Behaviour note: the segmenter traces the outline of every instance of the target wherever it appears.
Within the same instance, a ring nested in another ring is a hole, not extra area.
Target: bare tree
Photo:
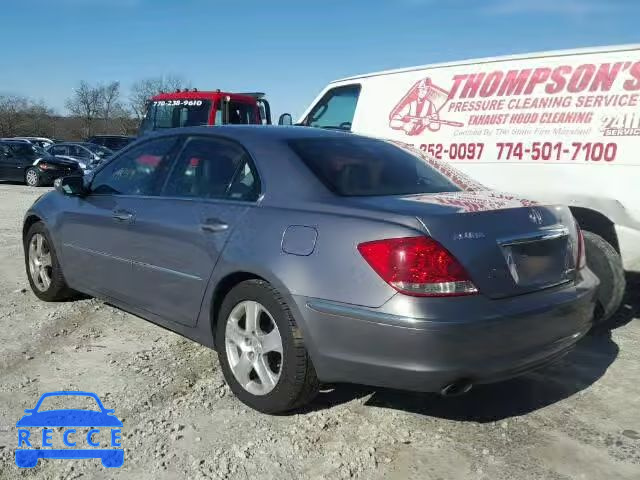
[[[129,100],[131,110],[137,119],[140,120],[144,117],[147,103],[149,98],[161,92],[169,92],[184,88],[189,88],[190,84],[181,77],[174,75],[166,75],[168,76],[152,77],[140,80],[134,83],[131,88]]]
[[[91,136],[93,132],[94,121],[98,116],[100,112],[101,98],[101,87],[93,87],[85,81],[81,81],[73,96],[67,100],[66,107],[71,113],[83,119],[83,124],[84,136]]]
[[[110,125],[110,121],[114,112],[120,112],[122,109],[119,101],[120,97],[120,82],[114,81],[108,84],[98,87],[100,94],[100,107],[99,105],[100,114],[104,122],[104,127],[105,131],[109,129]]]
[[[29,105],[29,101],[25,97],[9,95],[0,96],[0,137],[9,137],[17,135],[25,120],[25,113]]]
[[[25,112],[25,121],[23,126],[24,131],[20,133],[25,136],[39,136],[48,137],[55,136],[55,128],[54,111],[40,100],[39,102],[30,102],[30,104]]]

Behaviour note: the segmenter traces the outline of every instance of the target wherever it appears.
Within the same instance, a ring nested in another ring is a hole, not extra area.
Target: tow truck
[[[270,106],[263,93],[259,92],[239,93],[225,92],[220,90],[208,91],[200,91],[193,89],[179,89],[170,93],[162,92],[150,98],[147,104],[146,114],[141,123],[139,131],[140,136],[158,129],[205,125],[238,124],[271,124],[271,115]]]

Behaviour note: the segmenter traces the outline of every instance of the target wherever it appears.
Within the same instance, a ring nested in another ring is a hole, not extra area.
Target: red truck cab
[[[262,93],[239,93],[223,92],[219,90],[211,91],[199,91],[195,89],[178,90],[174,92],[157,94],[149,99],[145,116],[140,126],[140,135],[159,129],[204,125],[237,124],[271,124],[270,106]]]

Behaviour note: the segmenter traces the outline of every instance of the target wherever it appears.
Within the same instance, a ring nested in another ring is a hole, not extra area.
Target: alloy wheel
[[[225,349],[230,368],[236,380],[246,391],[254,395],[266,395],[274,389],[280,378],[283,360],[283,347],[281,335],[272,316],[263,305],[255,301],[243,301],[236,305],[227,318],[225,332]]]
[[[28,258],[28,262],[31,278],[34,284],[39,291],[44,292],[48,290],[52,282],[52,261],[51,252],[46,238],[41,233],[36,233],[31,238],[29,243]]]
[[[36,186],[38,182],[38,178],[37,173],[33,170],[29,170],[26,175],[26,181],[29,186]]]

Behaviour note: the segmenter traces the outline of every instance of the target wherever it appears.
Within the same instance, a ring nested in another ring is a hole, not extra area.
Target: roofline
[[[197,91],[190,90],[186,91],[183,90],[179,91],[172,91],[157,93],[148,98],[152,99],[163,96],[181,96],[187,94],[187,96],[200,97],[204,100],[208,100],[214,98],[214,97],[229,96],[240,99],[253,101],[255,102],[257,98],[254,93],[239,93],[227,91],[209,90],[195,90]]]
[[[538,58],[547,57],[555,57],[575,55],[583,55],[597,53],[627,51],[640,49],[640,44],[625,44],[620,45],[597,47],[591,47],[538,52],[471,59],[451,62],[444,62],[396,69],[392,69],[342,78],[330,82],[330,84],[345,82],[376,76],[405,73],[419,70],[469,65],[501,62],[506,61]]]

